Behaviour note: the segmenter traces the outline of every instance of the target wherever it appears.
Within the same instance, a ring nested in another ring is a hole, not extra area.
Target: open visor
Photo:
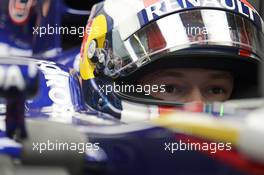
[[[149,24],[138,31],[122,42],[121,38],[114,34],[113,41],[114,48],[119,48],[114,50],[113,49],[115,67],[105,73],[111,76],[119,76],[123,77],[128,75],[152,61],[159,55],[163,55],[169,53],[177,53],[178,51],[212,47],[217,48],[226,49],[226,51],[231,51],[238,56],[250,57],[252,59],[257,60],[262,57],[263,53],[262,49],[263,37],[263,33],[250,21],[244,17],[237,14],[226,11],[211,9],[201,9],[197,10],[186,11],[169,15]]]

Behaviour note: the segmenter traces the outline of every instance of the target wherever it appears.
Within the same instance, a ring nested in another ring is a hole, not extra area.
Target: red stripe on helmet
[[[239,0],[242,2],[250,8],[254,10],[256,9],[246,0]]]
[[[166,42],[161,32],[158,27],[157,25],[157,27],[153,27],[149,30],[147,32],[148,46],[150,50],[150,51],[154,51],[164,48],[166,46]],[[155,25],[157,24],[152,24]]]
[[[160,1],[158,0],[145,0],[144,3],[145,8],[150,6]]]

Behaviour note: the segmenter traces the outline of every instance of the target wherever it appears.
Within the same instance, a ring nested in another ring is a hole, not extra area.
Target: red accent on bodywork
[[[187,103],[185,104],[183,109],[184,111],[195,112],[200,113],[198,112],[203,112],[204,110],[204,103],[200,102],[195,102],[191,103]]]
[[[172,112],[173,112],[177,109],[174,107],[168,107],[164,106],[160,106],[158,107],[158,111],[160,115],[160,116],[164,116],[161,114],[166,114]]]
[[[251,56],[251,52],[244,50],[239,50],[239,55],[245,57],[250,57]]]
[[[205,154],[221,162],[234,168],[242,171],[245,172],[256,175],[263,175],[264,173],[264,165],[262,164],[251,161],[241,154],[236,150],[233,147],[231,151],[222,150],[224,151],[217,150],[214,154],[209,151],[203,151],[201,150],[200,152]],[[177,135],[176,138],[176,140],[181,140],[181,142],[186,143],[198,143],[203,144],[201,143],[206,143],[211,144],[209,143],[214,143],[216,142],[212,142],[195,137],[184,135]]]
[[[161,114],[166,114],[177,111],[184,111],[198,113],[204,112],[204,103],[198,102],[195,102],[191,103],[187,103],[183,105],[178,107],[166,106],[158,106],[158,111],[160,115],[160,116],[164,116]]]

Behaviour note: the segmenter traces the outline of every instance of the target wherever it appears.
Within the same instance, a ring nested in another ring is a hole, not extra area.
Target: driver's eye
[[[180,95],[184,93],[185,89],[186,88],[177,85],[171,84],[167,85],[165,85],[165,92],[169,94],[171,94]]]
[[[172,85],[166,85],[165,87],[165,91],[168,93],[173,93],[174,91],[174,86]]]
[[[225,92],[227,91],[223,88],[219,87],[215,87],[208,89],[208,93],[214,95],[219,95],[227,93]]]

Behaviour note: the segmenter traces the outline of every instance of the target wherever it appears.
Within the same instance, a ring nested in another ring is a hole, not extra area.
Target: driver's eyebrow
[[[232,75],[229,73],[212,73],[209,77],[212,79],[233,79]]]

